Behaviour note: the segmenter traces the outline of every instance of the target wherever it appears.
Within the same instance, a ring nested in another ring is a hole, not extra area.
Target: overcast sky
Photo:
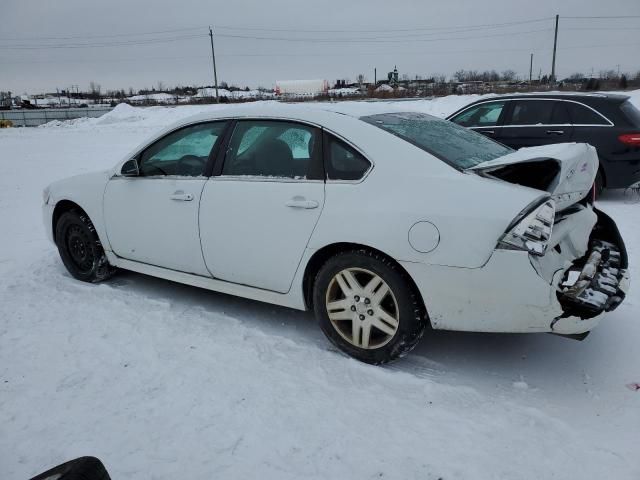
[[[554,15],[560,14],[559,46],[556,72],[559,78],[577,71],[587,74],[609,68],[631,73],[640,70],[640,0],[455,0],[429,1],[407,0],[225,0],[182,0],[178,1],[138,0],[91,1],[87,0],[1,0],[0,5],[0,90],[17,93],[49,91],[74,85],[85,91],[92,80],[102,85],[102,89],[140,88],[164,85],[204,85],[213,83],[208,25],[213,25],[219,81],[248,87],[271,87],[280,79],[326,78],[331,82],[338,78],[354,79],[361,72],[371,81],[377,66],[378,80],[397,64],[400,74],[428,76],[435,74],[450,75],[459,69],[511,69],[528,78],[530,53],[534,53],[534,76],[551,72]],[[618,16],[622,18],[568,18],[578,16]]]

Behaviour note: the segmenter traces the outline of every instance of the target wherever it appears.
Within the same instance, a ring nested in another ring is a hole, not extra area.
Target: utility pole
[[[209,28],[209,33],[211,44],[212,58],[214,77],[215,93],[216,103],[219,103],[218,89],[217,72],[216,67],[215,54],[213,38],[213,34],[211,26]]]
[[[530,67],[529,82],[531,85],[532,81],[532,74],[533,58],[534,54],[532,52],[530,55]]]
[[[555,32],[554,36],[553,57],[552,63],[551,80],[553,82],[555,82],[556,77],[555,75],[556,59],[557,43],[558,31],[559,15],[555,15]]]

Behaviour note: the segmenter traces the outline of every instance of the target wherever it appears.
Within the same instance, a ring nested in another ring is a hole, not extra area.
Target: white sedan
[[[595,150],[586,144],[562,144],[515,151],[457,125],[424,114],[396,112],[385,106],[368,106],[364,116],[302,106],[258,105],[192,117],[177,123],[145,142],[110,170],[77,176],[53,183],[44,192],[44,225],[72,277],[90,282],[105,280],[120,268],[213,290],[302,310],[313,309],[326,336],[347,354],[369,363],[383,363],[403,355],[413,348],[429,326],[435,329],[490,332],[548,332],[579,337],[590,331],[603,315],[621,304],[629,284],[626,249],[613,220],[593,206],[592,189],[599,162]]]

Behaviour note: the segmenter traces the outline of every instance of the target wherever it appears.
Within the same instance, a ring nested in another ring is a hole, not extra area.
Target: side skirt
[[[223,281],[168,269],[124,259],[116,256],[111,252],[106,253],[110,263],[119,268],[172,281],[222,293],[300,310],[306,310],[302,294],[297,297],[291,290],[287,295]]]

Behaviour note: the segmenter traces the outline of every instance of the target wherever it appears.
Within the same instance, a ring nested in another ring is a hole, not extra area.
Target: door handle
[[[480,132],[481,133],[487,134],[491,135],[494,135],[495,133],[495,131],[493,130],[485,130]]]
[[[562,135],[564,134],[564,130],[547,130],[546,133],[549,134]]]
[[[170,197],[171,200],[180,201],[192,201],[194,197],[192,194],[188,193],[184,193],[184,192],[180,190],[173,193]]]
[[[309,209],[313,209],[319,207],[319,202],[312,200],[307,200],[303,197],[295,197],[284,203],[288,207],[294,208]]]

